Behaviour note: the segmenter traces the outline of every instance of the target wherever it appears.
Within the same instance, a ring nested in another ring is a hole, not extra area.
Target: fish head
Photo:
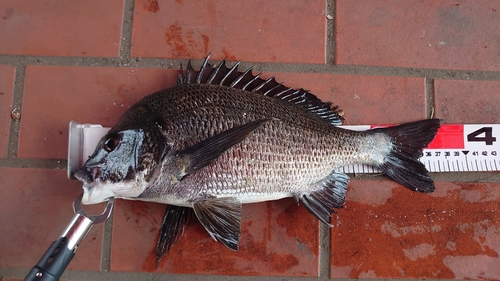
[[[83,183],[84,195],[81,202],[88,205],[102,202],[112,197],[129,199],[138,197],[155,179],[162,159],[169,147],[160,125],[156,122],[149,122],[143,123],[136,119],[141,126],[114,127],[100,140],[94,152],[81,168],[74,173],[75,177]]]

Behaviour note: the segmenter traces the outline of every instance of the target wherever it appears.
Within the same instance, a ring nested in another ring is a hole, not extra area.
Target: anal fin
[[[238,250],[239,239],[241,232],[240,228],[241,218],[241,212],[242,206],[239,201],[232,197],[227,198],[215,198],[196,201],[193,205],[195,213],[200,222],[204,227],[213,239],[219,241],[232,250]]]
[[[168,205],[165,212],[162,222],[160,232],[158,238],[156,249],[156,266],[157,268],[161,259],[165,253],[169,252],[173,244],[175,244],[184,231],[189,220],[193,213],[192,208],[172,205]]]
[[[343,204],[345,203],[345,198],[348,182],[349,184],[349,178],[345,173],[332,172],[326,179],[321,182],[316,184],[318,188],[313,191],[297,195],[296,198],[306,209],[323,223],[332,227],[330,222],[331,214],[336,212],[335,209],[343,208]]]

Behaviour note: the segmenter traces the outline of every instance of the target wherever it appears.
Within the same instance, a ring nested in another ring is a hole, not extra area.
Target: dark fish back
[[[185,146],[192,145],[204,139],[229,129],[255,120],[267,118],[274,118],[299,128],[325,133],[329,133],[335,128],[328,120],[319,118],[316,114],[302,107],[283,100],[259,94],[225,86],[202,84],[186,84],[158,92],[145,98],[136,105],[147,109],[148,115],[161,117],[162,121],[167,122],[166,128],[170,130],[169,135],[179,136],[185,140]],[[134,116],[124,116],[124,118],[138,118]],[[116,128],[120,130],[124,128]]]

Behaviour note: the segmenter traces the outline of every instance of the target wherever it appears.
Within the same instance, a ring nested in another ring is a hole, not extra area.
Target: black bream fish
[[[130,108],[102,139],[93,154],[75,175],[83,184],[85,204],[99,203],[110,197],[156,202],[169,204],[164,220],[164,227],[158,246],[158,256],[173,243],[192,207],[197,218],[212,237],[233,250],[238,248],[242,204],[293,197],[322,222],[330,226],[331,213],[343,205],[349,177],[335,169],[349,164],[362,163],[377,167],[398,182],[412,190],[422,192],[433,192],[433,182],[423,164],[418,161],[422,151],[433,139],[440,125],[437,119],[424,120],[392,127],[361,132],[347,130],[337,127],[343,120],[337,107],[332,108],[330,103],[324,103],[306,90],[287,88],[273,78],[265,80],[253,75],[250,70],[238,72],[238,62],[231,69],[227,68],[224,61],[217,66],[210,66],[207,58],[199,71],[195,71],[189,62],[186,72],[181,69],[177,86],[147,96]]]

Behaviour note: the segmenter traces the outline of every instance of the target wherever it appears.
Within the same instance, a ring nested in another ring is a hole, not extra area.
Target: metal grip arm
[[[74,254],[79,244],[89,231],[93,224],[92,220],[80,214],[75,214],[75,215],[70,223],[63,232],[58,240],[54,241],[39,261],[31,270],[25,278],[24,281],[30,281],[34,280],[39,281],[58,281],[61,276],[73,258],[75,254]]]
[[[63,273],[73,258],[75,254],[73,251],[68,248],[68,238],[64,237],[60,237],[59,239],[53,242],[45,253],[41,258],[37,264],[32,268],[24,280],[27,281],[35,280],[42,281],[58,281],[60,277]]]
[[[51,244],[51,245],[36,265],[30,271],[24,280],[27,281],[58,281],[61,276],[75,255],[74,253],[81,242],[95,223],[102,223],[110,217],[113,208],[114,198],[110,198],[107,202],[104,212],[100,215],[94,216],[90,216],[86,214],[82,207],[81,202],[83,194],[76,198],[73,204],[75,215],[57,240]]]

